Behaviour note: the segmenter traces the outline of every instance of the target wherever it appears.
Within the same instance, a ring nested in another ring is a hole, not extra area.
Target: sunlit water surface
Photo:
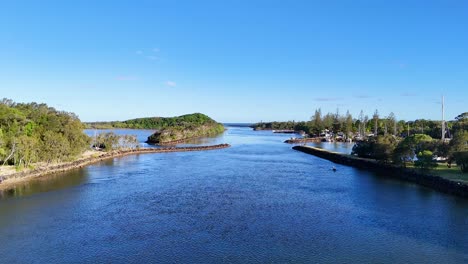
[[[18,187],[13,194],[3,193],[0,199],[0,263],[217,263],[221,262],[246,263],[462,263],[468,263],[468,201],[350,167],[338,165],[316,157],[292,150],[290,145],[281,143],[291,135],[272,134],[269,130],[255,132],[247,128],[230,127],[222,137],[189,142],[193,145],[200,144],[229,143],[231,148],[213,151],[138,155],[113,159],[63,174],[42,178]],[[131,130],[142,142],[152,133],[148,130]],[[122,130],[118,133],[129,133],[129,130]],[[336,172],[330,171],[332,166],[337,168]]]

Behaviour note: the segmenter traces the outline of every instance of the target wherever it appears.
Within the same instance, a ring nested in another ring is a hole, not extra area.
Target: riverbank
[[[47,165],[43,165],[33,169],[27,169],[17,172],[14,169],[4,170],[5,174],[0,176],[4,179],[0,183],[0,191],[13,189],[17,184],[22,183],[31,179],[51,174],[67,171],[84,167],[88,165],[108,159],[130,155],[138,154],[157,153],[183,152],[196,151],[201,151],[221,149],[230,147],[230,144],[220,144],[216,145],[187,147],[175,147],[153,148],[145,148],[121,150],[117,150],[109,152],[93,151],[86,152],[82,157],[74,161]]]
[[[399,167],[388,164],[383,164],[375,160],[371,159],[360,158],[355,156],[334,152],[331,152],[323,149],[307,146],[294,146],[293,149],[325,159],[340,164],[351,166],[358,168],[371,170],[392,178],[414,183],[442,192],[462,197],[468,198],[468,184],[463,183],[453,180],[446,179],[439,176],[430,175],[430,171],[426,173],[416,169],[404,168]]]

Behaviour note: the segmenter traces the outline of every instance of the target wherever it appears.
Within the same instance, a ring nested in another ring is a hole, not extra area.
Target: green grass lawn
[[[439,166],[435,168],[430,170],[428,173],[429,174],[442,177],[451,180],[462,182],[468,184],[468,173],[462,173],[459,167],[453,164],[451,168],[447,167],[445,163],[439,163]],[[409,168],[414,168],[414,164],[407,164],[408,169]]]

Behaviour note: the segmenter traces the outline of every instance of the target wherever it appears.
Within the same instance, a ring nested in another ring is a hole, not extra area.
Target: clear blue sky
[[[349,111],[356,117],[362,108],[370,117],[376,107],[383,116],[393,111],[399,119],[440,119],[440,98],[443,93],[446,97],[447,117],[451,118],[468,109],[468,1],[273,1],[72,1],[37,1],[5,0],[0,3],[0,95],[21,102],[44,102],[59,109],[75,112],[83,121],[116,120],[147,116],[170,116],[195,112],[205,113],[222,122],[250,122],[273,120],[307,120],[319,106],[323,112]]]

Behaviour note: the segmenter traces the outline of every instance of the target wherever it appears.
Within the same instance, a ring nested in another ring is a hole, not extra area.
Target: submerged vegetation
[[[57,110],[44,104],[32,103],[16,103],[9,99],[3,99],[0,103],[0,162],[4,165],[27,166],[36,162],[51,162],[68,161],[78,156],[85,150],[89,148],[90,140],[83,132],[83,125],[75,114]]]

